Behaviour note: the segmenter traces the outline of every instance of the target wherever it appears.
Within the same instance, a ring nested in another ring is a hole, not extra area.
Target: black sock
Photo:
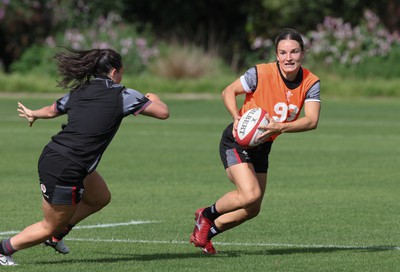
[[[3,248],[3,241],[4,240],[0,241],[0,254],[5,255],[5,252]]]
[[[217,228],[214,222],[213,222],[208,233],[208,237],[207,235],[208,240],[210,240],[215,236],[223,232],[223,231]]]
[[[10,242],[10,238],[8,239],[4,239],[6,240],[1,241],[0,246],[0,254],[6,255],[9,256],[16,252],[18,250],[16,250],[12,247]]]
[[[211,205],[213,206],[207,207],[208,208],[204,209],[203,214],[204,216],[212,221],[213,221],[221,215],[216,209],[215,204]]]
[[[68,224],[66,228],[65,227],[64,231],[59,234],[58,234],[52,237],[54,237],[57,241],[58,239],[58,241],[63,239],[72,229],[74,226],[75,225]]]

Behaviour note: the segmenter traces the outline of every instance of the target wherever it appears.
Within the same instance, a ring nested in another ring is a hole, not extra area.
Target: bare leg
[[[75,225],[92,214],[97,212],[107,205],[111,200],[111,195],[106,184],[104,180],[98,172],[94,171],[89,175],[85,178],[84,183],[85,190],[82,199],[77,206],[76,211],[68,223],[72,225]]]
[[[95,171],[89,175],[85,178],[84,183],[85,190],[83,194],[82,198],[77,207],[74,214],[73,214],[66,227],[54,235],[52,239],[46,242],[45,244],[52,247],[57,251],[61,253],[65,254],[69,253],[69,249],[62,240],[67,234],[71,231],[72,227],[84,219],[100,210],[104,207],[109,203],[111,199],[111,195],[106,184],[104,180],[97,171]]]
[[[265,192],[267,180],[267,173],[255,173],[251,164],[243,163],[245,164],[239,164],[229,167],[226,171],[230,180],[236,185],[237,189],[226,194],[216,201],[216,207],[218,211],[222,215],[215,220],[216,227],[224,231],[237,226],[246,221],[253,218],[259,214],[261,205]]]
[[[18,234],[12,237],[10,241],[11,244],[15,250],[19,250],[23,249],[28,248],[41,243],[55,234],[63,230],[73,215],[76,209],[77,205],[55,205],[49,203],[43,199],[42,202],[42,206],[44,217],[42,221],[38,222],[27,227],[22,231]]]

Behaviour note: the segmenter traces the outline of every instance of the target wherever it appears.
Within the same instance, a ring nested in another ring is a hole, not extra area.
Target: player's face
[[[285,39],[287,40],[282,40],[278,43],[276,55],[277,55],[277,59],[279,63],[282,73],[286,79],[290,80],[294,80],[300,68],[302,61],[304,57],[304,54],[299,43],[295,40]]]

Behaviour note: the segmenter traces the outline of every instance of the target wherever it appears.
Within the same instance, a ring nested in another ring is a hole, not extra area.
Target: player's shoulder
[[[276,62],[272,62],[268,63],[260,63],[255,65],[256,69],[276,69],[277,67],[277,66]]]
[[[278,67],[276,62],[273,62],[269,63],[261,63],[254,66],[258,75],[269,74],[273,74],[277,72],[278,72]]]
[[[304,78],[308,78],[316,82],[321,80],[319,78],[319,77],[309,70],[309,69],[302,67],[303,77]]]

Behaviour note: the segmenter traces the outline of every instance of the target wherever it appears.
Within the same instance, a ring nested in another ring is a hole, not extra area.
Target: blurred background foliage
[[[250,0],[246,1],[232,0],[206,0],[200,1],[166,0],[117,0],[112,1],[92,0],[0,0],[0,70],[0,91],[12,91],[16,88],[25,91],[30,88],[46,91],[55,91],[54,84],[14,82],[24,77],[25,82],[39,74],[43,81],[53,82],[57,72],[52,57],[63,45],[78,49],[101,48],[111,47],[122,54],[126,73],[134,79],[123,82],[146,88],[155,86],[180,92],[189,91],[196,92],[219,91],[241,73],[256,63],[274,60],[274,37],[284,27],[291,27],[300,31],[306,43],[307,53],[305,65],[335,87],[335,93],[342,93],[335,82],[347,78],[360,83],[366,95],[400,95],[394,84],[384,83],[389,80],[396,80],[399,74],[400,40],[400,2],[396,0],[368,1],[358,0]],[[367,79],[387,85],[387,89],[366,85]],[[181,90],[177,80],[182,84]]]

